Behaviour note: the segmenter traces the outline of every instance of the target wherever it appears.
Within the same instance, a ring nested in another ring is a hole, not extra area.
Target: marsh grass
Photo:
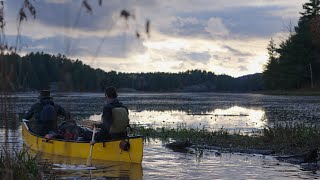
[[[264,144],[276,150],[280,153],[302,153],[315,148],[320,148],[320,129],[316,125],[312,125],[303,123],[284,123],[280,124],[276,124],[275,126],[262,129],[262,135],[260,138]]]
[[[185,126],[177,126],[176,128],[158,127],[154,128],[136,125],[133,125],[133,129],[135,133],[144,136],[146,140],[158,138],[165,142],[174,141],[181,141],[190,140],[194,145],[211,146],[232,149],[232,151],[251,149],[258,150],[271,150],[278,154],[293,154],[304,153],[311,149],[318,148],[320,147],[320,129],[316,126],[300,123],[280,123],[282,124],[277,124],[252,133],[253,134],[245,134],[240,131],[232,131],[224,129],[214,130],[209,130],[205,128],[189,128]]]
[[[0,179],[12,180],[15,179],[44,179],[44,176],[39,164],[39,159],[37,155],[33,156],[28,153],[28,149],[24,149],[20,151],[13,150],[15,151],[8,151],[8,150],[4,148],[3,147],[0,156]]]

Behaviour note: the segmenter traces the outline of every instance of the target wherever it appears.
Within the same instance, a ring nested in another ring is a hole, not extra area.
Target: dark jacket
[[[125,135],[126,134],[125,132],[117,134],[110,134],[110,129],[114,122],[112,121],[114,121],[112,112],[114,108],[124,108],[127,112],[129,114],[127,107],[126,107],[115,98],[115,99],[110,100],[104,107],[103,110],[102,119],[102,123],[96,125],[96,127],[101,128],[101,129],[97,134],[97,139],[100,140],[114,138],[120,137]]]
[[[24,119],[30,120],[29,125],[31,131],[38,135],[44,136],[46,134],[50,132],[48,131],[53,131],[57,130],[57,120],[55,116],[55,119],[51,122],[46,122],[46,120],[41,119],[40,116],[44,106],[48,104],[51,104],[54,108],[55,112],[57,116],[63,116],[65,120],[69,120],[71,115],[67,112],[60,106],[56,104],[52,101],[52,99],[47,98],[43,98],[38,102],[33,105],[28,112],[24,115]],[[30,118],[35,117],[32,119]]]

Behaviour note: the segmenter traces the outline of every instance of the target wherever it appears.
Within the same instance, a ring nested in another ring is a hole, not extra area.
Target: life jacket
[[[42,132],[41,134],[45,133],[45,134],[49,132],[50,131],[55,131],[57,128],[57,113],[54,106],[53,102],[48,102],[44,104],[40,113],[39,112],[39,117],[38,124],[39,124],[41,128],[40,131]]]
[[[110,128],[109,133],[112,134],[117,134],[126,133],[126,129],[129,124],[129,118],[127,109],[123,107],[114,107],[112,110],[112,118],[113,122]]]

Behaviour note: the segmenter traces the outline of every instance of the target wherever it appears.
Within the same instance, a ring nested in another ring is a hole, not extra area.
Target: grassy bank
[[[20,180],[29,179],[44,179],[44,174],[43,176],[42,170],[39,166],[39,160],[37,156],[33,156],[29,154],[28,154],[27,150],[25,150],[10,152],[2,147],[0,157],[0,179],[12,180],[17,179],[22,179]]]
[[[231,150],[234,151],[238,151],[251,149],[260,150],[271,150],[278,154],[295,154],[304,153],[311,149],[320,148],[320,129],[314,126],[302,124],[288,124],[284,125],[277,125],[273,127],[269,127],[250,135],[247,135],[239,133],[229,132],[225,130],[210,131],[202,129],[197,129],[181,127],[173,128],[151,128],[139,126],[133,126],[134,132],[138,134],[142,135],[146,138],[159,138],[164,141],[174,140],[175,141],[183,141],[188,140],[195,145],[204,146],[213,146]]]

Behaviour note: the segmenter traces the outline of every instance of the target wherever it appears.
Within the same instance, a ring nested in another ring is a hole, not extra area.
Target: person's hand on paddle
[[[90,145],[93,146],[96,142],[94,138],[96,132],[95,131],[95,130],[97,126],[97,124],[96,123],[92,124],[93,133],[92,138],[92,140],[90,141]]]
[[[92,129],[95,127],[96,128],[100,128],[101,127],[101,123],[95,123],[91,125]]]
[[[90,145],[92,145],[92,146],[97,142],[94,140],[92,141],[90,141]]]

